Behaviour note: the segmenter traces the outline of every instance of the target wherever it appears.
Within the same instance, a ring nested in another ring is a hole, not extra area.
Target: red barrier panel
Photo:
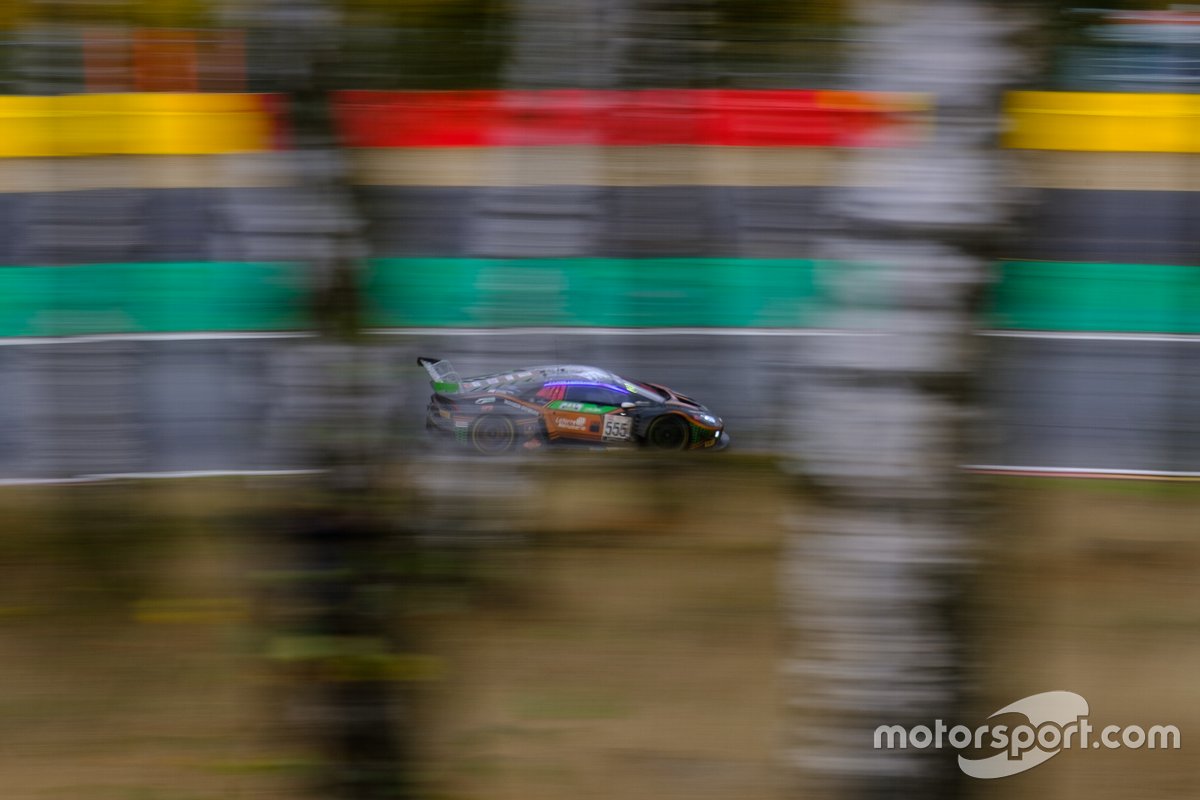
[[[290,108],[284,95],[278,94],[259,94],[258,98],[264,114],[268,120],[270,145],[270,150],[290,150],[293,144],[289,124]]]
[[[827,91],[817,93],[817,103],[831,118],[844,137],[853,142],[853,146],[899,146],[915,144],[923,134],[926,123],[919,115],[929,110],[929,102],[924,98],[914,95],[862,92],[839,92]]]
[[[496,94],[496,114],[492,129],[484,134],[488,144],[498,146],[592,145],[600,143],[605,114],[609,103],[606,93],[583,90],[548,90],[544,91],[510,91]]]
[[[797,90],[658,90],[600,91],[580,90],[436,92],[348,91],[338,94],[338,118],[346,143],[355,147],[415,147],[597,145],[620,146],[685,145],[849,147],[911,145],[920,129],[911,116],[919,104],[913,95]]]
[[[610,110],[605,119],[605,144],[618,146],[679,145],[713,144],[715,113],[714,101],[716,93],[709,90],[646,90],[609,93]]]
[[[716,110],[715,137],[704,144],[760,146],[863,147],[914,144],[920,125],[908,116],[919,104],[915,96],[829,91],[779,90],[775,91],[735,91],[722,91],[712,102]]]
[[[473,146],[487,146],[497,119],[498,91],[430,91],[408,92],[386,91],[345,91],[339,93],[337,114],[343,137],[347,144],[356,147]]]
[[[714,144],[749,146],[831,146],[837,143],[836,131],[831,128],[829,119],[819,112],[815,99],[816,91],[724,91],[715,101],[718,119]]]

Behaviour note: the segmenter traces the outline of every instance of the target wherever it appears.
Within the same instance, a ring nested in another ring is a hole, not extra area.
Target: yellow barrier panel
[[[271,123],[259,96],[241,94],[131,94],[121,96],[125,149],[118,151],[127,154],[208,154],[268,150],[271,146]]]
[[[1160,152],[1191,153],[1200,152],[1200,96],[1175,94],[1079,93],[1055,92],[1012,92],[1005,101],[1009,127],[1004,141],[1008,147],[1025,149],[1118,152]]]
[[[65,95],[54,99],[55,112],[53,118],[56,155],[67,156],[120,153],[124,143],[125,133],[119,117],[115,112],[119,106],[121,95],[92,95]]]
[[[0,157],[84,156],[113,154],[132,155],[187,155],[261,151],[271,149],[272,123],[261,96],[249,94],[207,94],[133,93],[73,95],[53,97],[0,97]]]
[[[13,157],[37,157],[59,155],[55,133],[57,127],[54,115],[56,111],[55,98],[31,97],[0,97],[0,156]]]

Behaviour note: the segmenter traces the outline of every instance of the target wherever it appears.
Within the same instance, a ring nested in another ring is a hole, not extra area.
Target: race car
[[[626,379],[596,366],[554,365],[533,367],[462,379],[448,361],[420,356],[416,361],[428,371],[434,391],[427,409],[426,430],[451,439],[481,454],[496,455],[519,449],[535,449],[548,444],[575,444],[602,448],[639,446],[660,450],[725,449],[729,442],[722,420],[698,402],[658,384]]]

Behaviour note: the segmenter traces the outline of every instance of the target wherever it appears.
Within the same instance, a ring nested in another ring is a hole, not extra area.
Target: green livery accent
[[[549,409],[590,414],[606,414],[617,410],[617,406],[605,406],[573,401],[555,401],[547,405]]]
[[[451,382],[435,382],[432,382],[432,384],[434,391],[440,393],[458,393],[460,390],[460,384]]]

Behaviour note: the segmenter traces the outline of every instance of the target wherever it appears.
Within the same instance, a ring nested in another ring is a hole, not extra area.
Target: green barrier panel
[[[307,291],[297,267],[285,264],[200,262],[160,264],[107,264],[55,267],[0,267],[0,336],[49,336],[115,332],[150,332],[283,330],[304,327],[307,308]]]
[[[993,327],[1004,329],[1139,332],[1191,334],[1200,333],[1200,267],[1169,265],[1009,261],[1001,263],[989,310]]]
[[[852,265],[804,260],[711,259],[586,259],[504,260],[412,258],[375,260],[368,271],[364,303],[368,327],[501,327],[530,326],[794,328],[828,326],[820,313],[832,305],[825,275]],[[58,267],[0,267],[0,336],[48,336],[114,332],[260,331],[301,329],[307,326],[309,302],[303,268],[294,264],[218,263],[111,264]],[[983,327],[1010,329],[1139,332],[1200,334],[1200,267],[1012,261],[1000,263]]]
[[[820,311],[832,302],[822,277],[828,270],[853,268],[849,265],[805,260],[719,259],[599,259],[497,260],[457,259],[380,259],[374,263],[368,294],[369,324],[381,327],[611,326],[616,327],[820,327]],[[1009,261],[1000,264],[984,327],[1007,329],[1185,333],[1200,333],[1200,268],[1183,266]],[[887,303],[886,296],[871,302]]]
[[[825,302],[816,278],[816,262],[805,260],[690,259],[527,259],[523,260],[421,259],[376,259],[367,288],[368,324],[378,327],[417,326],[511,327],[515,326],[714,327],[801,327],[814,324],[814,314]]]

